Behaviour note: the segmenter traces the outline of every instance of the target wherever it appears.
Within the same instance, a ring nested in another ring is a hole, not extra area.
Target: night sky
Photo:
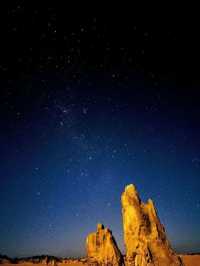
[[[69,9],[59,8],[17,1],[1,9],[1,29],[0,70],[1,74],[0,107],[0,148],[1,152],[0,169],[0,253],[12,256],[29,256],[39,254],[48,254],[60,256],[83,256],[85,252],[85,239],[88,233],[95,230],[97,222],[102,222],[111,229],[122,251],[124,252],[122,230],[120,196],[126,184],[132,183],[136,185],[143,200],[150,198],[154,200],[160,218],[165,227],[173,247],[179,252],[200,252],[200,125],[199,54],[197,38],[198,32],[197,26],[186,23],[175,24],[170,18],[153,22],[146,17],[146,21],[135,20],[130,12],[94,14],[72,13]]]

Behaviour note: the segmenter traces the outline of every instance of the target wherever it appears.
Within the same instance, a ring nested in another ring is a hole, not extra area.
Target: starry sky
[[[121,194],[126,184],[132,183],[136,185],[143,200],[153,199],[173,247],[179,252],[200,252],[200,196],[200,138],[200,100],[198,63],[199,55],[195,25],[174,24],[171,19],[154,23],[146,17],[146,21],[136,21],[129,12],[118,13],[80,15],[77,11],[72,15],[70,10],[22,1],[16,1],[1,8],[1,31],[2,41],[0,70],[1,74],[0,83],[0,140],[1,154],[0,167],[1,171],[0,180],[0,253],[12,256],[28,256],[40,254],[49,254],[59,256],[84,256],[85,252],[84,242],[88,233],[96,229],[96,224],[100,222],[111,228],[120,248],[124,253],[120,198]]]

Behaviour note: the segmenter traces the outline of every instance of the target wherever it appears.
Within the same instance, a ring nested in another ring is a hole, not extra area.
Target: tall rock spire
[[[152,200],[150,200],[146,203],[142,202],[134,185],[130,185],[126,186],[125,190],[122,194],[121,198],[122,208],[123,225],[124,235],[124,239],[126,250],[126,257],[127,265],[138,266],[179,266],[183,265],[180,259],[173,251],[166,237],[165,230],[159,219],[155,208]]]
[[[91,265],[97,265],[106,266],[108,265],[119,266],[123,265],[123,258],[114,238],[112,235],[112,233],[108,228],[104,228],[103,224],[98,224],[97,227],[97,232],[91,233],[88,236],[86,240],[86,247],[88,260],[88,264]]]

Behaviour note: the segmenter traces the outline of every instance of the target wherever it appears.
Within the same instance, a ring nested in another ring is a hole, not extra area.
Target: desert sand
[[[200,266],[200,255],[180,255],[181,259],[182,259],[185,266]],[[88,265],[87,262],[83,262],[75,260],[65,260],[65,262],[57,263],[54,265],[61,266],[79,266]],[[24,262],[22,263],[15,264],[11,263],[3,263],[2,266],[43,266],[46,264],[42,263],[38,263]]]
[[[180,256],[185,266],[200,266],[200,255],[182,255]]]
[[[70,261],[66,261],[63,263],[56,263],[55,266],[80,266],[87,265],[87,263],[84,263],[80,261],[80,262],[76,260],[72,261],[74,260],[68,260]],[[2,266],[42,266],[46,265],[42,263],[37,263],[23,262],[25,263],[20,263],[16,264],[8,263],[2,264]]]

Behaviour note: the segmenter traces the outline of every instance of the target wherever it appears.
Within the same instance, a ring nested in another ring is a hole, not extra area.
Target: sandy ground
[[[180,255],[183,261],[185,266],[200,266],[200,255]],[[2,264],[2,266],[45,266],[46,264],[39,263],[37,264],[32,263],[28,262],[23,262],[25,263],[20,263],[16,264],[6,263]],[[87,265],[86,263],[75,261],[71,261],[70,259],[70,261],[63,263],[57,263],[57,266],[80,266]]]
[[[25,263],[11,264],[12,263],[0,264],[3,266],[45,266],[45,264],[35,263],[37,264],[31,263],[27,263],[29,262]],[[85,265],[85,266],[87,265],[81,262],[79,262],[75,261],[77,262],[73,262],[59,263],[56,265],[61,266],[81,266]]]
[[[200,266],[200,255],[181,255],[181,257],[185,265],[186,266]]]

